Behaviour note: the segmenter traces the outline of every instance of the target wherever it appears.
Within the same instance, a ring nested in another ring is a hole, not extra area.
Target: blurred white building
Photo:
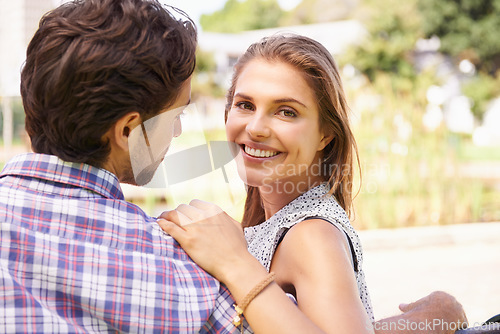
[[[274,28],[246,31],[238,33],[224,33],[200,32],[199,37],[199,46],[202,51],[213,52],[217,66],[217,80],[223,87],[228,88],[233,66],[236,62],[239,56],[241,56],[250,45],[264,37],[279,33],[294,33],[306,36],[315,39],[325,46],[334,56],[343,53],[349,45],[360,43],[367,34],[365,27],[359,21],[349,20],[331,22],[305,25]]]

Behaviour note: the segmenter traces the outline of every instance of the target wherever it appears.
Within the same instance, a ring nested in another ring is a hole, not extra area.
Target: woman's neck
[[[280,180],[280,182],[276,182],[259,187],[260,196],[265,213],[266,220],[273,216],[276,213],[285,206],[304,193],[320,184],[320,183],[326,181],[322,178],[317,177],[315,178],[309,178],[301,181],[297,180],[287,179],[286,181]]]

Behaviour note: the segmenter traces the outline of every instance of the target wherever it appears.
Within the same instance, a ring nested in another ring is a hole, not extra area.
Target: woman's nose
[[[266,115],[260,115],[256,113],[249,121],[246,126],[246,130],[252,138],[253,137],[257,138],[260,137],[268,137],[271,133],[269,125],[269,120],[264,116]]]

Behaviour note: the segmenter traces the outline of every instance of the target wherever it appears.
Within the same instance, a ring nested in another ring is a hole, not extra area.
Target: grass
[[[458,158],[462,161],[472,162],[475,161],[496,161],[500,162],[500,147],[482,147],[474,145],[470,140],[466,140],[459,146],[458,153]]]
[[[359,228],[391,228],[396,227],[461,223],[500,220],[500,205],[496,199],[500,198],[499,180],[489,180],[481,175],[465,175],[460,173],[460,167],[471,162],[484,164],[500,162],[500,148],[476,147],[469,136],[459,135],[449,132],[443,125],[434,131],[428,131],[423,126],[422,120],[427,103],[418,92],[418,86],[412,94],[399,91],[386,82],[379,83],[382,88],[371,85],[350,93],[354,106],[360,105],[357,100],[371,99],[380,102],[366,105],[357,111],[359,120],[354,130],[358,145],[362,165],[365,170],[363,174],[363,187],[361,192],[354,202],[357,214],[355,225]],[[385,170],[385,173],[369,173],[378,169]]]

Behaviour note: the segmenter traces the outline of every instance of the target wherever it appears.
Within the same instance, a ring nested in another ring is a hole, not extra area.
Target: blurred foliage
[[[25,115],[23,106],[22,101],[20,97],[15,97],[10,100],[12,110],[13,124],[13,132],[14,142],[21,142],[24,138],[26,134],[24,128]],[[2,101],[0,96],[0,137],[3,136],[3,118]]]
[[[412,61],[412,54],[417,40],[420,36],[419,31],[421,20],[417,14],[415,0],[409,0],[402,2],[395,0],[384,0],[385,5],[380,7],[380,2],[365,1],[364,5],[370,13],[370,18],[366,23],[369,35],[363,42],[363,43],[352,48],[342,58],[347,59],[358,69],[372,81],[374,81],[378,73],[390,73],[401,78],[412,80],[415,78],[416,74]]]
[[[471,176],[464,174],[464,168],[475,168],[489,163],[493,160],[500,161],[500,157],[490,153],[498,148],[485,148],[481,154],[471,158],[472,152],[476,152],[469,136],[463,136],[451,133],[444,125],[433,131],[427,130],[422,123],[422,118],[426,110],[426,90],[435,80],[433,73],[422,73],[415,78],[413,90],[401,89],[392,75],[387,73],[379,73],[375,82],[366,81],[360,85],[358,77],[345,80],[346,91],[355,114],[353,127],[359,150],[363,177],[360,192],[354,203],[356,215],[354,223],[357,228],[385,228],[439,224],[449,224],[482,221],[494,221],[500,219],[500,210],[497,199],[500,191],[495,184],[484,175]]]
[[[440,39],[441,47],[439,51],[451,57],[455,64],[466,58],[476,66],[477,73],[474,77],[463,81],[462,92],[473,101],[472,111],[480,121],[490,100],[500,95],[500,70],[500,40],[496,32],[500,31],[500,1],[486,0],[410,0],[403,2],[390,0],[364,0],[357,10],[357,19],[363,19],[370,35],[361,44],[355,46],[342,56],[341,62],[352,64],[373,82],[379,73],[389,73],[399,80],[398,87],[411,85],[417,74],[413,60],[415,53],[415,44],[419,39],[436,36]]]
[[[488,105],[492,99],[500,96],[500,70],[495,77],[480,72],[475,76],[471,78],[462,85],[462,90],[465,95],[470,98],[473,103],[471,108],[473,113],[480,119],[486,110]]]
[[[441,39],[441,51],[459,60],[467,59],[473,62],[479,70],[495,75],[496,71],[500,69],[500,39],[498,35],[500,28],[500,1],[496,0],[420,0],[418,4],[419,9],[425,19],[422,23],[422,28],[426,37],[437,36]]]
[[[490,152],[498,148],[485,149],[481,158],[471,159],[472,138],[467,135],[452,134],[443,124],[432,132],[425,128],[422,121],[428,102],[426,96],[428,86],[441,84],[433,71],[417,73],[413,61],[415,46],[418,39],[426,37],[422,27],[432,13],[419,9],[420,0],[411,0],[404,2],[393,0],[367,0],[362,3],[357,19],[361,15],[369,34],[361,44],[353,46],[340,60],[340,64],[351,64],[369,80],[350,89],[350,79],[346,78],[346,89],[356,115],[355,135],[360,149],[363,177],[360,194],[355,201],[357,227],[368,228],[393,227],[459,223],[474,221],[500,220],[500,208],[496,199],[500,195],[496,183],[483,174],[476,177],[464,176],[464,168],[476,168],[476,164],[486,163],[497,158]],[[482,114],[488,101],[499,94],[499,79],[479,73],[464,85],[464,93],[473,100],[476,115]],[[438,7],[443,1],[427,1]],[[461,38],[470,38],[469,33],[464,31]],[[448,25],[446,19],[441,24]],[[437,37],[443,37],[436,31]]]
[[[360,0],[304,0],[295,7],[295,8],[285,13],[283,19],[279,22],[279,26],[300,25],[334,21],[347,19],[352,15]]]
[[[216,71],[216,64],[213,53],[204,51],[198,49],[196,55],[196,66],[192,81],[192,99],[195,100],[200,96],[210,96],[218,98],[221,98],[225,96],[225,90],[217,84],[215,79]]]
[[[247,0],[243,1],[233,0],[228,0],[222,9],[211,14],[203,14],[200,18],[200,22],[201,26],[204,31],[220,32],[233,33],[247,30],[251,30],[275,27],[282,18],[284,13],[276,0]]]
[[[204,51],[198,48],[196,52],[196,65],[195,70],[197,73],[206,72],[214,72],[216,69],[216,63],[214,57],[214,55],[210,52]]]
[[[211,14],[205,14],[201,16],[200,23],[204,31],[222,32],[231,33],[249,30],[296,25],[309,24],[347,19],[354,13],[360,0],[304,0],[291,10],[285,11],[281,8],[276,0],[246,0],[242,1],[234,0],[228,0],[225,5],[224,8]]]

